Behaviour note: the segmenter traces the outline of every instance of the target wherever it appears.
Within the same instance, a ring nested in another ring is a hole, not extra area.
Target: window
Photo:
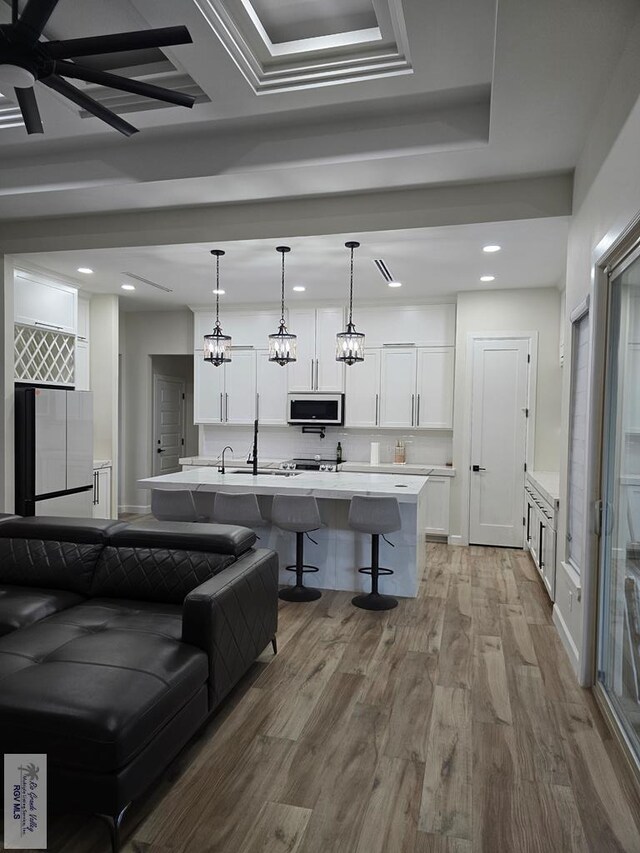
[[[575,570],[580,573],[584,560],[585,528],[585,492],[586,486],[587,436],[589,370],[589,349],[590,335],[588,302],[584,302],[572,315],[571,340],[571,391],[569,435],[567,492],[567,559]]]

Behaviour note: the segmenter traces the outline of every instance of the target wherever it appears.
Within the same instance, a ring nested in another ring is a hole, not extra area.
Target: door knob
[[[161,453],[165,451],[161,448],[157,448],[157,453]]]
[[[486,468],[474,464],[473,466],[472,464],[472,471],[475,472],[486,471]]]

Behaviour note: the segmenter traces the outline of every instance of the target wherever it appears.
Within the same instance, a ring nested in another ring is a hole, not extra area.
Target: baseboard
[[[565,649],[567,653],[575,674],[579,679],[579,653],[562,615],[557,605],[554,605],[552,615],[553,621]]]
[[[463,539],[461,535],[448,535],[448,544],[455,546],[463,546],[464,544]]]
[[[151,512],[151,505],[120,505],[118,508],[118,513],[137,514],[139,515],[148,514]]]

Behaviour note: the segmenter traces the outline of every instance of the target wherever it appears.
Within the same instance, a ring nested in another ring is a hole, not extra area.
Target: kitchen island
[[[393,496],[399,500],[402,530],[387,536],[395,547],[391,547],[381,539],[381,565],[393,569],[395,574],[381,580],[381,591],[393,595],[415,597],[425,563],[426,476],[335,472],[287,472],[272,470],[253,476],[245,469],[230,468],[223,474],[209,466],[138,480],[140,489],[186,489],[211,492],[251,492],[257,495],[266,526],[256,531],[260,537],[259,546],[271,548],[279,553],[282,583],[292,583],[293,574],[283,570],[284,566],[295,562],[295,535],[271,526],[270,520],[273,495],[285,492],[290,494],[313,495],[318,499],[323,528],[311,534],[318,544],[305,540],[305,562],[318,567],[319,573],[308,576],[309,585],[330,589],[368,591],[369,577],[358,573],[358,567],[370,565],[370,537],[348,528],[349,501],[354,495]]]

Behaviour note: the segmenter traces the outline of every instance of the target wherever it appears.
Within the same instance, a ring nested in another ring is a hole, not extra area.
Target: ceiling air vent
[[[374,259],[374,263],[381,275],[385,280],[387,282],[394,281],[393,277],[383,259]]]
[[[127,277],[148,285],[165,292],[169,293],[173,292],[173,290],[164,286],[147,279],[136,274],[131,273],[126,271],[119,274]]]

